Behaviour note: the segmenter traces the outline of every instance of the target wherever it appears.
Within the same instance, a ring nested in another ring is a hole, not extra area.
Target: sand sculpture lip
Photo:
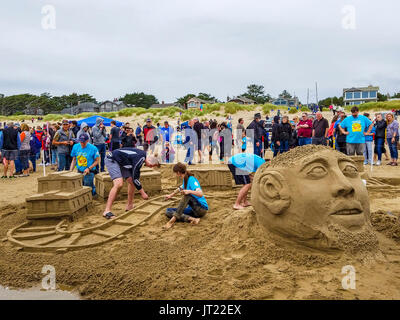
[[[361,204],[357,201],[350,201],[352,202],[347,202],[343,203],[343,202],[337,204],[334,208],[330,214],[331,215],[340,216],[359,215],[363,214],[363,210]]]

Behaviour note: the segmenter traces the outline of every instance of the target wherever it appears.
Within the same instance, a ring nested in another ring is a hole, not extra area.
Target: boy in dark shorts
[[[148,196],[144,191],[140,182],[140,169],[144,163],[147,167],[152,167],[159,166],[159,160],[154,156],[146,156],[146,152],[142,150],[134,148],[121,148],[109,153],[105,158],[105,164],[113,182],[113,187],[110,191],[103,216],[107,219],[112,219],[116,217],[111,211],[112,205],[116,198],[119,190],[123,187],[124,179],[128,182],[128,201],[126,211],[132,210],[134,206],[133,203],[135,188],[138,190],[144,200],[148,200]]]
[[[228,162],[228,166],[230,170],[237,185],[243,185],[238,195],[235,203],[233,207],[236,210],[241,210],[251,205],[247,199],[248,191],[250,190],[252,181],[253,175],[257,170],[261,166],[265,163],[265,160],[258,156],[254,154],[246,153],[240,153],[242,154],[237,154],[230,158]]]

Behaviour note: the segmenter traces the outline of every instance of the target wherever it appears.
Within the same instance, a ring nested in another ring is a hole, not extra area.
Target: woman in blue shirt
[[[166,212],[167,217],[171,220],[164,226],[165,231],[169,229],[177,222],[187,222],[196,225],[200,222],[200,218],[204,216],[208,211],[208,205],[199,182],[191,173],[187,171],[186,164],[178,163],[173,167],[173,171],[178,177],[183,179],[183,184],[171,194],[166,196],[167,200],[171,198],[177,193],[181,193],[183,196],[177,208],[168,208]]]

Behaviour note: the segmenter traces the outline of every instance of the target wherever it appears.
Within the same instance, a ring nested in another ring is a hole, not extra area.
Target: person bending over
[[[164,227],[165,231],[169,229],[177,222],[187,222],[196,225],[200,222],[200,218],[204,216],[208,211],[209,207],[205,198],[199,182],[191,173],[187,171],[186,164],[178,163],[173,167],[173,171],[178,177],[183,179],[183,183],[181,187],[177,188],[172,194],[166,196],[167,201],[177,193],[181,193],[183,196],[177,208],[168,208],[166,211],[166,215],[170,220]]]
[[[124,179],[128,182],[128,202],[126,207],[126,211],[132,210],[135,204],[133,204],[135,188],[138,190],[144,200],[148,200],[148,196],[145,192],[140,182],[140,170],[143,164],[150,168],[152,167],[159,166],[159,160],[154,156],[146,156],[146,152],[142,150],[134,148],[121,148],[108,153],[105,159],[105,164],[113,182],[113,187],[110,191],[103,216],[107,219],[112,219],[116,217],[111,211],[113,202],[114,202],[120,189],[123,187]]]
[[[233,207],[236,210],[241,210],[251,205],[247,199],[248,193],[251,188],[251,186],[253,175],[252,173],[256,172],[259,167],[265,163],[265,160],[258,156],[254,154],[248,153],[240,153],[242,154],[237,154],[231,157],[228,162],[228,166],[230,170],[237,185],[243,185],[238,195],[235,203]]]

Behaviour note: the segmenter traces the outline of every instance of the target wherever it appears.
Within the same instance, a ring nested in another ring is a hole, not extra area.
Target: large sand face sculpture
[[[306,146],[301,148],[297,148],[274,159],[270,164],[266,164],[259,169],[254,178],[252,190],[252,203],[257,215],[258,222],[269,231],[312,247],[322,248],[343,249],[352,244],[359,246],[361,242],[370,243],[376,243],[376,237],[371,228],[369,200],[366,187],[360,176],[355,163],[351,158],[331,149],[320,146]]]

